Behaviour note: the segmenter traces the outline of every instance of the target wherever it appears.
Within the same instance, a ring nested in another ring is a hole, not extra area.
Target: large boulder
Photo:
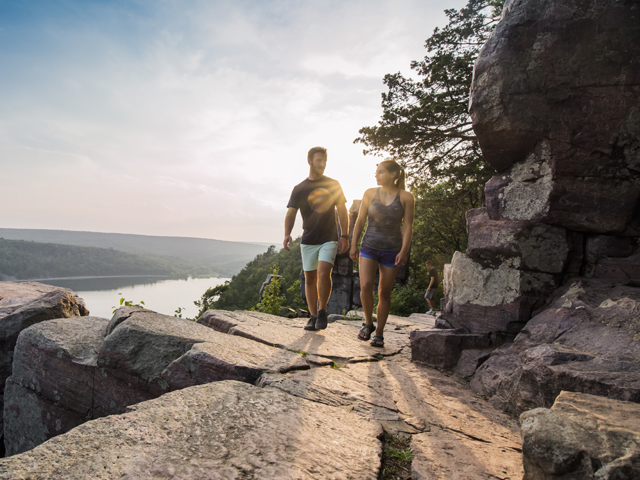
[[[56,478],[77,479],[97,478],[150,479],[275,478],[330,478],[375,480],[378,474],[381,445],[378,439],[382,432],[379,424],[367,421],[352,411],[332,407],[293,396],[273,388],[261,388],[235,381],[225,381],[183,389],[129,408],[126,413],[90,421],[23,454],[0,460],[0,476],[7,479],[30,478]]]
[[[70,290],[58,287],[32,282],[15,283],[11,282],[0,282],[0,384],[4,385],[4,381],[11,373],[11,364],[13,356],[13,350],[20,332],[30,326],[43,321],[58,318],[65,318],[77,316],[85,316],[89,314],[83,300]]]
[[[520,416],[523,441],[524,480],[582,479],[615,480],[632,480],[640,478],[640,405],[584,394],[562,392],[550,409],[539,408],[525,412]]]
[[[444,318],[455,328],[466,328],[469,332],[482,334],[494,332],[517,334],[530,318],[533,310],[542,306],[551,292],[559,285],[560,277],[554,274],[522,269],[520,258],[507,259],[498,266],[485,265],[464,253],[456,252],[453,257],[448,274],[449,279],[448,290],[448,303]]]
[[[5,385],[7,379],[11,376],[14,350],[20,332],[32,325],[51,319],[84,316],[89,314],[83,300],[70,290],[35,282],[0,282],[0,410],[4,409],[3,404]],[[0,440],[0,455],[4,453],[4,444]],[[3,430],[3,424],[0,419],[0,438]]]
[[[485,159],[502,173],[487,184],[487,202],[491,217],[515,220],[536,220],[578,230],[606,233],[615,232],[636,236],[638,199],[640,195],[640,25],[636,3],[632,1],[600,0],[591,2],[547,0],[513,0],[505,4],[503,16],[494,33],[482,49],[475,65],[470,107],[473,124]]]
[[[563,293],[546,309],[531,320],[513,342],[497,349],[477,371],[471,383],[472,388],[488,397],[494,405],[516,414],[537,407],[550,407],[562,390],[586,393],[627,401],[640,402],[640,287],[593,280],[581,280],[563,288]]]
[[[109,320],[91,317],[60,319],[40,323],[24,330],[19,337],[10,388],[5,395],[5,444],[8,455],[23,452],[47,439],[63,433],[87,420],[124,412],[128,406],[157,397],[167,392],[199,384],[231,379],[254,384],[264,372],[281,373],[310,367],[302,354],[214,331],[194,322],[133,307],[123,307]]]
[[[490,220],[484,208],[485,214],[468,216],[468,229],[469,238],[466,253],[472,258],[493,265],[498,266],[508,259],[518,259],[519,269],[556,274],[562,273],[567,265],[571,244],[565,229],[539,223],[520,221],[500,221]]]

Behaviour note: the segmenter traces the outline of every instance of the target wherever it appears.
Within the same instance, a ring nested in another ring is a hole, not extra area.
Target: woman
[[[375,176],[379,188],[368,189],[364,195],[354,229],[350,255],[354,262],[358,262],[357,241],[368,217],[368,226],[361,244],[359,259],[359,270],[361,289],[361,300],[365,316],[365,322],[357,337],[365,341],[371,339],[371,346],[384,347],[383,333],[390,308],[390,296],[399,267],[406,264],[412,236],[412,225],[414,217],[414,196],[405,190],[405,173],[401,166],[394,161],[388,160],[378,164]],[[372,314],[373,306],[373,287],[378,266],[380,270],[378,294],[379,298],[377,310],[377,326],[374,333]]]

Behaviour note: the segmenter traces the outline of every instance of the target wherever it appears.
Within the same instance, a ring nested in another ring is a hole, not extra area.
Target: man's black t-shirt
[[[434,277],[434,281],[432,287],[430,288],[434,289],[437,289],[438,287],[439,281],[437,272],[435,267],[429,270],[429,278]]]
[[[303,221],[303,233],[301,243],[308,245],[319,245],[331,241],[338,241],[335,206],[346,203],[341,186],[336,180],[324,176],[318,180],[312,180],[306,179],[294,187],[287,207],[300,209]]]

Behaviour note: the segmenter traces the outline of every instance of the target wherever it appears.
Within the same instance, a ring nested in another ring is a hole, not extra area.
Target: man
[[[426,314],[435,314],[435,303],[433,299],[438,288],[439,281],[437,272],[435,268],[431,262],[427,261],[425,265],[428,270],[430,281],[428,288],[425,293],[425,298],[430,306],[430,310]]]
[[[339,182],[323,175],[327,160],[327,150],[321,147],[314,147],[308,151],[309,177],[294,187],[288,205],[285,221],[285,232],[283,246],[287,251],[292,241],[291,234],[298,210],[301,211],[303,222],[303,233],[301,243],[301,250],[305,282],[306,298],[311,317],[304,328],[308,330],[319,330],[327,328],[327,306],[332,287],[331,274],[337,252],[344,253],[348,248],[348,217],[345,198]],[[343,235],[338,239],[336,220],[336,210]]]

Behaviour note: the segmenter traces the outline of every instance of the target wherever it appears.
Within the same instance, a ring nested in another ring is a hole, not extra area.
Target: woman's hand
[[[395,262],[395,266],[404,266],[407,262],[407,258],[408,254],[406,252],[400,251],[396,257]]]
[[[349,255],[353,262],[357,263],[358,261],[358,252],[357,248],[353,248],[353,246],[350,250]]]

